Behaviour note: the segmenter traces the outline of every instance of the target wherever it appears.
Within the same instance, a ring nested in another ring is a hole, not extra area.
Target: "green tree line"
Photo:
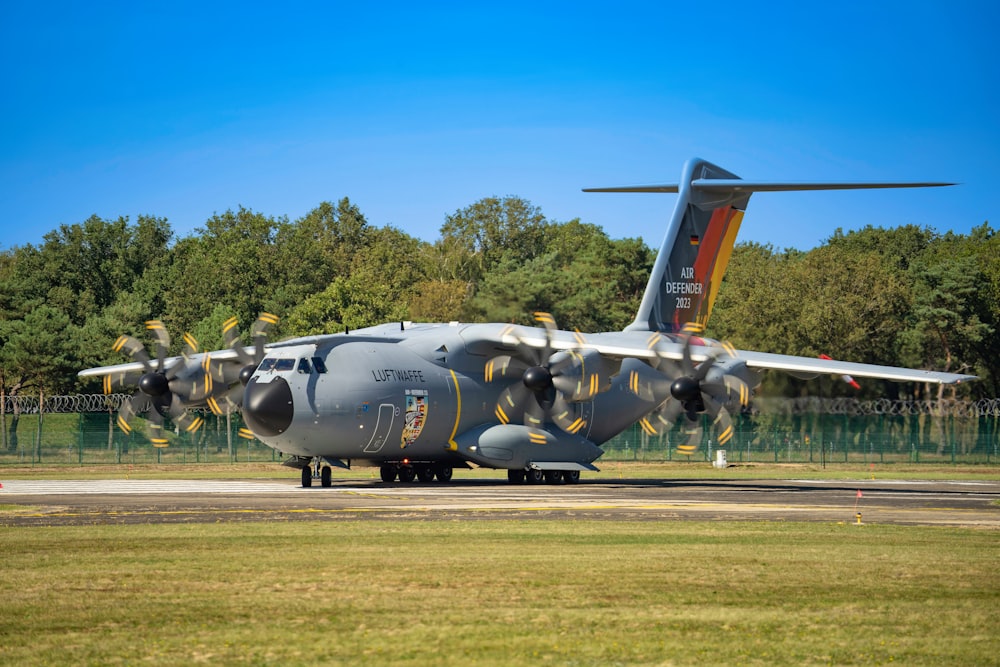
[[[120,333],[142,336],[145,320],[162,319],[180,351],[180,333],[191,332],[207,350],[222,348],[221,323],[235,314],[245,331],[261,311],[281,315],[275,338],[334,332],[392,321],[497,321],[529,324],[533,310],[551,311],[562,328],[596,331],[621,329],[633,319],[656,253],[637,238],[611,239],[600,227],[579,221],[551,222],[530,201],[512,197],[482,199],[445,217],[437,241],[425,242],[391,226],[374,227],[347,197],[334,204],[325,202],[294,222],[242,208],[215,215],[192,234],[178,239],[166,219],[148,216],[107,220],[94,216],[79,224],[65,224],[45,235],[42,243],[0,251],[0,387],[5,395],[99,391],[99,384],[79,382],[76,370],[125,361],[110,346]],[[749,349],[978,374],[984,381],[959,388],[964,396],[997,396],[999,348],[996,334],[1000,312],[1000,237],[985,223],[966,236],[916,227],[838,232],[823,245],[807,253],[744,242],[736,247],[711,319],[709,335]],[[809,386],[776,373],[765,382],[768,393],[800,394]],[[926,389],[866,383],[864,392],[882,394]],[[830,382],[826,392],[849,390]]]

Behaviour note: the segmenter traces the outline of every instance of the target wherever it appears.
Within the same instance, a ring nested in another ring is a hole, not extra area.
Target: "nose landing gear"
[[[332,486],[332,467],[324,462],[320,459],[310,463],[301,468],[301,484],[303,488],[309,488],[313,486],[313,480],[319,479],[320,483],[323,488],[328,488]]]

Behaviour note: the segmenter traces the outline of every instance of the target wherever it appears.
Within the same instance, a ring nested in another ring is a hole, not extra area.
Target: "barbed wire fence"
[[[176,428],[169,416],[163,417],[163,434],[167,440],[167,446],[153,446],[146,411],[141,409],[131,431],[126,434],[117,425],[116,420],[121,406],[132,398],[130,394],[77,394],[57,396],[4,396],[0,404],[0,464],[73,463],[77,464],[160,463],[226,463],[281,460],[281,455],[258,441],[245,437],[242,418],[238,411],[229,415],[215,415],[206,407],[190,409],[204,420],[204,426],[193,433],[185,433]]]
[[[898,400],[884,399],[864,400],[847,397],[835,398],[813,397],[793,398],[754,398],[751,409],[758,414],[786,414],[793,415],[816,414],[839,415],[947,415],[958,417],[1000,417],[1000,398],[984,399],[973,401],[957,399],[927,400]],[[122,404],[131,398],[130,394],[80,394],[60,396],[45,396],[42,402],[42,411],[46,413],[102,413],[119,410]],[[38,414],[40,402],[38,396],[4,396],[4,413],[9,414]]]
[[[733,418],[735,434],[725,445],[731,460],[749,462],[803,462],[904,461],[909,462],[1000,463],[1000,398],[971,401],[955,399],[911,401],[907,400],[805,397],[801,398],[756,398],[748,409]],[[115,417],[130,394],[80,394],[59,396],[4,396],[0,404],[2,423],[0,463],[236,462],[281,460],[278,453],[259,442],[239,436],[243,422],[240,413],[218,417],[206,409],[193,410],[205,419],[205,426],[193,434],[177,432],[167,417],[164,424],[170,440],[168,448],[153,448],[141,425],[126,435],[115,424]],[[679,456],[676,446],[683,436],[683,418],[672,432],[650,438],[636,425],[603,445],[606,452],[604,459],[709,461],[718,448],[710,420],[705,417],[703,445],[693,456]]]

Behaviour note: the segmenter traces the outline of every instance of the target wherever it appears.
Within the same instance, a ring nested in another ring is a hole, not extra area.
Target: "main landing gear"
[[[580,479],[580,471],[576,470],[572,471],[543,470],[531,469],[526,470],[520,469],[508,470],[508,481],[512,484],[539,484],[543,482],[547,484],[559,484],[561,483],[572,484],[578,483]]]
[[[424,464],[403,464],[388,463],[380,465],[380,476],[382,481],[388,483],[394,482],[397,478],[400,482],[409,483],[417,479],[423,483],[428,483],[436,479],[440,482],[447,482],[452,479],[453,471],[452,467],[442,463]]]

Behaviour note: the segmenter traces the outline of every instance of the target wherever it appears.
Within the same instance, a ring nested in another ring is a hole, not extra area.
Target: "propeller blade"
[[[521,382],[517,382],[503,390],[500,395],[494,413],[498,420],[503,424],[510,423],[513,417],[524,403],[530,391]]]
[[[683,349],[682,350],[681,371],[684,376],[693,377],[695,374],[696,370],[691,357],[691,341],[692,337],[689,335],[684,337]]]
[[[237,411],[242,402],[243,392],[243,386],[238,384],[219,396],[210,396],[206,401],[207,405],[213,413],[218,416],[223,416]]]
[[[237,354],[242,364],[247,364],[252,363],[253,359],[246,351],[240,340],[240,336],[238,328],[238,320],[235,316],[230,318],[223,323],[223,338],[226,346],[233,349]]]
[[[748,384],[741,379],[731,375],[726,375],[724,379],[728,392],[731,397],[735,396],[741,408],[749,406],[751,390]]]
[[[204,418],[190,413],[175,394],[169,408],[169,413],[176,427],[181,431],[190,433],[198,430],[204,423]]]
[[[581,410],[579,404],[571,404],[561,397],[557,395],[552,411],[551,416],[554,423],[567,433],[575,435],[587,428],[588,423],[581,414]]]
[[[661,435],[673,427],[682,410],[681,402],[669,398],[651,413],[639,421],[640,426],[646,434],[652,437]]]
[[[486,382],[492,382],[496,379],[512,377],[521,377],[529,366],[522,361],[509,355],[500,355],[487,361],[484,370],[484,378]]]
[[[143,373],[135,371],[133,372],[104,375],[102,382],[103,393],[106,395],[114,394],[116,389],[123,389],[127,387],[135,387]]]
[[[255,348],[254,364],[257,365],[264,359],[265,353],[265,346],[268,336],[268,332],[271,326],[279,323],[279,318],[275,315],[264,312],[259,315],[251,330]]]
[[[150,331],[156,342],[156,357],[157,359],[156,372],[161,373],[163,372],[164,361],[169,351],[170,341],[170,336],[162,322],[158,320],[150,320],[145,323],[146,330]]]
[[[692,419],[688,418],[684,431],[687,437],[684,443],[677,446],[677,450],[679,454],[690,456],[696,452],[700,446],[703,434],[703,429],[700,418]]]
[[[238,320],[235,316],[230,318],[223,323],[223,338],[227,346],[236,351],[242,365],[258,365],[265,355],[265,346],[268,336],[268,332],[271,326],[276,324],[281,320],[275,315],[265,312],[260,314],[250,329],[254,351],[252,355],[246,351],[245,346],[241,343],[238,327]]]
[[[145,372],[153,372],[153,367],[150,362],[151,360],[143,344],[133,337],[129,335],[121,335],[115,342],[111,348],[116,352],[124,352],[129,358],[142,363]]]
[[[731,417],[725,407],[721,407],[713,423],[713,425],[716,435],[716,439],[719,446],[724,446],[731,440],[735,433]]]

